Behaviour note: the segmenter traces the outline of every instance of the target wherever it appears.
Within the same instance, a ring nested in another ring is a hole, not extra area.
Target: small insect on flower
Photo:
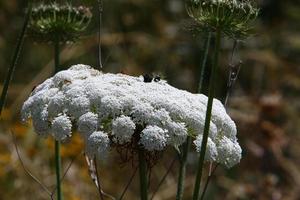
[[[156,75],[154,78],[155,83],[156,82],[159,82],[161,79],[160,75]]]
[[[31,20],[30,18],[28,33],[35,41],[40,42],[54,43],[55,42],[66,43],[70,43],[75,42],[79,38],[81,33],[86,29],[90,22],[92,14],[89,8],[82,6],[74,7],[69,4],[61,5],[56,3],[46,4],[42,3],[42,4],[35,6],[32,11]]]
[[[145,74],[143,75],[144,81],[144,82],[148,83],[154,81],[155,82],[159,82],[161,79],[160,75],[153,75],[149,74]]]
[[[145,82],[147,83],[152,82],[153,78],[153,76],[149,74],[145,74],[143,75],[144,81]]]

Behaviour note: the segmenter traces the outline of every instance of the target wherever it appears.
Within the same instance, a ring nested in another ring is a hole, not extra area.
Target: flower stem
[[[184,182],[186,172],[186,168],[187,158],[188,152],[190,148],[192,139],[189,135],[186,142],[184,146],[183,147],[182,158],[181,156],[180,162],[179,175],[178,180],[177,191],[176,200],[181,200],[183,198],[184,186]]]
[[[177,191],[176,200],[182,200],[183,196],[184,186],[184,182],[186,171],[186,164],[188,152],[190,148],[192,142],[192,138],[190,137],[188,137],[186,142],[184,146],[183,145],[183,150],[182,157],[180,161],[179,175],[178,180]],[[200,80],[199,79],[198,93],[201,93],[203,86],[204,75],[207,61],[208,54],[210,46],[211,37],[211,33],[209,32],[206,39],[204,49],[203,60],[201,65]]]
[[[218,66],[219,54],[221,39],[221,31],[218,29],[216,33],[216,37],[214,53],[213,64],[211,70],[210,80],[209,84],[209,88],[208,101],[207,105],[205,122],[203,136],[201,147],[200,155],[197,168],[197,173],[194,187],[193,200],[197,200],[199,199],[200,191],[200,185],[202,176],[202,172],[204,163],[206,149],[209,131],[213,101],[215,89],[215,83],[217,68]]]
[[[204,52],[201,68],[199,84],[198,89],[198,93],[201,93],[203,88],[203,83],[205,70],[208,56],[209,48],[210,48],[211,36],[211,32],[208,32],[207,38],[206,39],[204,48]]]
[[[1,95],[0,102],[0,117],[4,106],[5,102],[9,87],[9,85],[11,81],[17,64],[20,53],[21,52],[24,41],[25,34],[29,23],[32,10],[32,5],[30,1],[28,3],[28,9],[25,18],[24,22],[20,35],[18,39],[17,45],[14,53],[11,65],[8,70],[7,76],[6,76],[3,88]]]
[[[140,186],[140,194],[141,200],[147,200],[148,198],[147,189],[148,191],[147,170],[147,166],[145,157],[145,153],[143,149],[141,148],[140,147],[138,151],[139,163],[139,168]]]
[[[61,163],[60,146],[60,142],[55,140],[55,159],[56,177],[57,196],[57,200],[63,200],[62,190],[61,183]],[[55,63],[54,73],[58,72],[60,67],[59,66],[59,57],[60,53],[59,42],[58,39],[54,44],[54,65]]]

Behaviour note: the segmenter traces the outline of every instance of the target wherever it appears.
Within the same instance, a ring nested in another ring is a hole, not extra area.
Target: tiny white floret
[[[168,134],[167,136],[166,131],[157,126],[148,126],[142,131],[141,136],[139,143],[147,150],[150,151],[159,151],[163,150],[167,143]]]
[[[87,155],[91,158],[95,158],[93,157],[96,156],[101,159],[105,158],[108,152],[110,140],[109,139],[108,134],[105,133],[101,131],[98,131],[93,133],[88,137],[86,147],[86,151]]]
[[[131,141],[132,136],[134,133],[136,127],[134,123],[131,119],[130,117],[122,115],[122,116],[119,117],[113,120],[112,127],[112,129],[113,141],[119,144],[123,144]]]
[[[70,119],[67,115],[63,114],[64,115],[59,115],[59,116],[53,119],[51,128],[53,137],[58,141],[62,141],[66,139],[67,137],[71,137],[72,125],[72,123]]]

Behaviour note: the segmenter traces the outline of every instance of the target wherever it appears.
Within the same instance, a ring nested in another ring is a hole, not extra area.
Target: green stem
[[[59,41],[56,41],[54,44],[54,66],[55,64],[54,69],[54,74],[58,72],[60,69],[60,65],[59,67],[60,63],[60,48]]]
[[[209,32],[206,39],[204,48],[204,52],[201,68],[199,84],[198,89],[198,93],[201,93],[203,88],[203,83],[205,70],[208,56],[209,48],[210,48],[211,36],[211,32]]]
[[[140,186],[140,194],[141,200],[147,200],[148,198],[147,189],[148,191],[147,170],[147,166],[145,157],[145,153],[143,149],[141,147],[138,151],[139,163],[139,168]]]
[[[176,200],[182,200],[183,196],[184,186],[184,182],[186,171],[187,156],[192,142],[192,138],[188,136],[187,141],[183,147],[183,151],[182,156],[180,163],[179,174],[178,180],[177,191]],[[198,93],[201,93],[203,86],[204,75],[207,61],[208,54],[210,46],[211,37],[211,33],[209,32],[206,39],[204,49],[203,60],[201,65],[200,80],[199,79]]]
[[[207,143],[209,131],[213,101],[215,89],[216,75],[218,64],[220,47],[221,39],[221,31],[217,29],[214,53],[213,65],[212,66],[209,85],[209,90],[207,107],[206,114],[204,129],[201,147],[200,155],[197,168],[197,173],[194,187],[193,200],[197,200],[199,199],[200,191],[200,187],[204,162]]]
[[[25,34],[29,23],[32,10],[32,5],[29,0],[28,6],[28,10],[26,14],[24,22],[17,44],[12,61],[11,65],[8,70],[6,77],[1,95],[0,102],[0,117],[4,106],[5,102],[9,87],[9,85],[11,81],[17,64],[19,56],[23,46]]]
[[[57,196],[57,200],[63,200],[62,190],[61,183],[61,162],[60,147],[60,143],[59,141],[55,141],[55,159],[56,177]],[[54,45],[54,58],[55,68],[54,73],[56,73],[58,72],[60,67],[59,66],[59,56],[60,54],[59,41],[56,41]]]
[[[56,178],[57,186],[56,184],[57,190],[57,200],[61,200],[63,199],[62,194],[61,183],[60,179],[61,175],[61,164],[60,147],[60,143],[57,141],[55,141],[55,160],[56,174]]]
[[[188,152],[190,148],[192,139],[189,135],[187,139],[187,140],[184,146],[183,147],[182,158],[181,156],[180,163],[179,175],[178,179],[177,190],[176,200],[181,200],[183,197],[184,188],[185,180],[186,168],[187,158]]]

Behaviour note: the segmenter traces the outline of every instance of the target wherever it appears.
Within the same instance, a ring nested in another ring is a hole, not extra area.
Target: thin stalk
[[[216,170],[219,165],[218,163],[213,169],[211,172],[210,170],[210,172],[205,183],[205,185],[203,191],[201,195],[200,200],[204,200],[204,197],[208,187],[210,181]]]
[[[100,177],[99,175],[97,162],[96,155],[94,159],[94,165],[96,174],[97,184],[98,182],[98,187],[97,187],[100,197],[101,200],[104,200],[103,193],[102,195],[102,190],[100,181]]]
[[[200,187],[201,181],[204,162],[205,155],[208,137],[210,124],[213,101],[215,90],[216,75],[218,64],[221,39],[221,31],[218,29],[216,33],[216,38],[214,52],[213,64],[211,69],[211,73],[210,77],[209,86],[208,100],[206,112],[205,122],[203,136],[201,147],[200,155],[197,168],[197,173],[194,187],[193,200],[197,200],[199,199],[200,191]]]
[[[0,117],[4,106],[10,83],[12,79],[15,69],[17,65],[18,59],[23,46],[24,40],[24,39],[30,18],[32,10],[32,5],[30,1],[28,3],[28,9],[25,18],[23,26],[20,34],[18,40],[17,44],[13,57],[11,65],[8,70],[4,83],[3,89],[1,94],[0,103]]]
[[[56,177],[57,196],[57,200],[63,200],[62,190],[61,183],[61,163],[60,146],[60,142],[55,140],[55,159]],[[59,66],[59,56],[60,54],[59,41],[56,41],[54,45],[54,62],[55,66],[54,73],[58,72],[60,67]]]
[[[137,170],[137,168],[135,168],[133,173],[125,187],[125,188],[122,193],[119,199],[120,200],[122,200],[126,193],[128,189],[136,174]]]
[[[204,75],[206,67],[207,60],[210,46],[211,38],[211,32],[208,32],[208,34],[205,42],[203,58],[201,68],[200,74],[200,78],[198,88],[198,93],[201,93],[203,88]]]
[[[159,183],[158,184],[158,185],[154,191],[150,199],[151,200],[153,200],[156,194],[163,183],[167,177],[168,175],[171,171],[174,165],[176,160],[178,159],[175,157],[168,168],[166,172]]]
[[[233,60],[234,54],[237,49],[238,41],[235,40],[234,42],[230,60],[230,65],[229,63],[230,69],[228,81],[227,87],[227,91],[225,99],[223,103],[226,109],[227,105],[229,96],[233,86],[238,76],[240,68],[241,62],[237,65],[235,65],[233,64]],[[208,187],[210,181],[216,170],[219,165],[219,164],[216,165],[212,171],[211,169],[211,162],[209,173],[206,181],[204,187],[203,191],[201,195],[200,200],[204,200],[204,197]]]
[[[147,185],[148,181],[147,180],[147,166],[145,157],[145,153],[143,149],[141,148],[140,147],[138,151],[139,163],[139,168],[140,186],[140,194],[141,200],[147,200],[148,198],[148,189]]]
[[[59,67],[60,63],[60,48],[59,41],[56,41],[54,44],[54,74],[58,72],[60,69],[60,65]]]
[[[181,200],[183,197],[184,186],[184,182],[186,171],[186,163],[188,152],[190,148],[192,140],[189,136],[186,143],[183,147],[183,153],[182,158],[180,162],[179,176],[178,179],[177,191],[176,200]],[[211,32],[209,32],[206,39],[205,43],[204,48],[203,60],[201,66],[200,78],[198,88],[198,93],[201,93],[203,88],[203,83],[205,70],[210,46],[211,38]]]
[[[183,197],[184,188],[185,180],[186,168],[187,158],[188,152],[190,148],[192,139],[189,135],[187,139],[187,140],[184,146],[183,147],[182,157],[181,157],[180,161],[179,174],[178,178],[177,191],[176,200],[181,200]]]
[[[101,0],[97,0],[98,6],[98,64],[101,69],[103,68],[102,62],[102,58],[101,41],[101,34],[102,22],[103,6],[103,1]]]

